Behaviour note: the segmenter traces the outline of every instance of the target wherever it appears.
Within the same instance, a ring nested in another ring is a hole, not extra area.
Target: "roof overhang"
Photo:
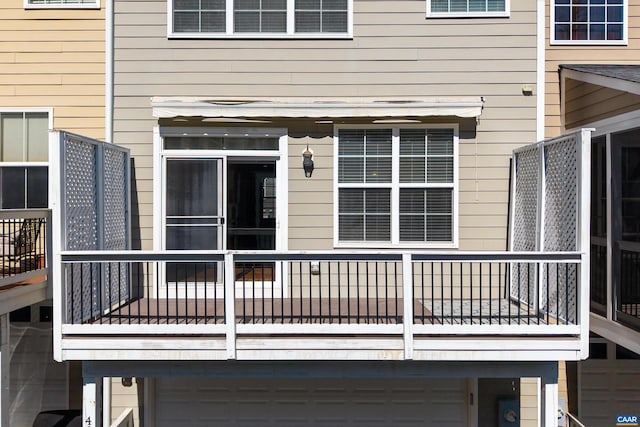
[[[483,106],[482,97],[385,100],[364,99],[350,100],[335,100],[317,99],[304,102],[288,99],[216,100],[193,98],[174,98],[154,97],[151,101],[154,117],[161,118],[191,117],[226,118],[338,118],[452,116],[464,118],[471,118],[480,116]]]
[[[560,72],[562,77],[571,79],[595,85],[617,90],[634,94],[640,95],[640,82],[626,79],[614,73],[608,73],[604,66],[602,71],[597,69],[591,70],[586,66],[581,67],[578,65],[560,65]],[[640,75],[640,66],[638,66],[638,75]]]

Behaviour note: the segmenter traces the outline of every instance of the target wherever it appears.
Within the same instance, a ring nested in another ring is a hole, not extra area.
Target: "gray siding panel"
[[[152,190],[160,188],[160,183],[152,183],[152,128],[158,124],[151,116],[150,98],[156,96],[198,96],[239,99],[285,97],[303,99],[314,98],[359,97],[376,98],[484,96],[487,102],[479,121],[442,118],[443,123],[460,123],[460,249],[501,249],[505,248],[508,167],[511,149],[534,141],[536,129],[536,97],[522,95],[522,85],[536,85],[536,0],[512,1],[510,18],[470,19],[426,19],[424,0],[354,0],[354,38],[345,40],[167,39],[166,0],[115,0],[115,142],[130,147],[137,166],[139,211],[143,248],[151,248]],[[290,137],[289,164],[289,249],[330,249],[333,244],[333,173],[331,126],[307,137],[295,122],[284,123],[284,127],[296,126],[296,137]],[[300,153],[308,140],[316,153],[316,171],[311,179],[302,178]]]

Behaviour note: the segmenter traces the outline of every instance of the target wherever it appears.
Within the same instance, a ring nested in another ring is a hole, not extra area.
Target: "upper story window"
[[[326,38],[351,37],[352,0],[170,0],[170,37],[238,37],[242,38],[253,37],[313,37]]]
[[[555,44],[626,44],[627,20],[627,0],[554,0],[551,10],[551,42]]]
[[[509,16],[509,0],[427,0],[427,17],[502,17]]]
[[[25,0],[25,8],[39,9],[48,8],[81,8],[96,9],[100,8],[100,0]]]
[[[449,125],[440,127],[375,128],[341,127],[336,132],[336,222],[335,230],[337,246],[437,246],[453,247],[456,243],[457,155],[457,130]]]
[[[48,140],[49,116],[47,112],[0,112],[0,209],[47,208],[48,183],[47,165],[48,157]]]

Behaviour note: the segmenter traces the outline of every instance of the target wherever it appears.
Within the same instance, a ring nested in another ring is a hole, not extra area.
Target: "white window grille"
[[[554,0],[551,6],[551,42],[555,44],[625,44],[627,39],[627,0]]]
[[[100,0],[25,0],[25,8],[29,9],[46,8],[77,8],[100,9]]]
[[[428,128],[339,128],[336,132],[336,176],[337,185],[336,244],[341,245],[371,246],[380,244],[393,245],[431,244],[435,246],[450,246],[455,244],[457,160],[457,130],[451,126]]]
[[[427,0],[427,16],[432,17],[502,17],[509,16],[509,0]]]
[[[169,0],[170,36],[178,37],[291,37],[296,35],[327,38],[336,37],[351,37],[351,28],[352,0]]]
[[[47,112],[15,112],[0,112],[0,209],[47,208],[48,178],[47,174],[49,117]]]

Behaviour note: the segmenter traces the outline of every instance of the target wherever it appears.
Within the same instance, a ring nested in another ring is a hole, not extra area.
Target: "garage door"
[[[588,426],[610,426],[615,425],[615,415],[638,415],[640,408],[639,404],[640,400],[640,360],[598,359],[581,362],[581,397],[580,418]]]
[[[10,364],[10,410],[11,426],[31,426],[37,413],[43,410],[60,409],[67,409],[67,368],[65,363],[58,363],[53,360],[51,323],[26,323],[18,322],[11,324],[11,336],[12,354]]]
[[[240,426],[254,427],[261,426],[360,426],[401,426],[405,427],[454,426],[467,426],[466,381],[462,379],[430,379],[426,380],[406,379],[399,380],[327,379],[238,379],[160,378],[156,382],[156,423],[157,427]]]

